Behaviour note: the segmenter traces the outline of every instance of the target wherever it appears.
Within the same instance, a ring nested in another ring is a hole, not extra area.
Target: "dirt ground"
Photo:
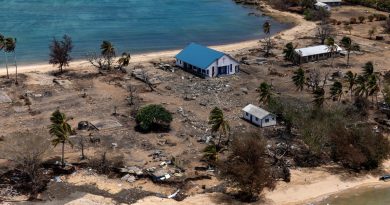
[[[150,155],[157,150],[161,150],[169,160],[173,157],[180,160],[186,170],[186,176],[196,176],[200,174],[193,168],[207,165],[201,161],[205,138],[211,135],[207,122],[209,113],[213,107],[223,108],[226,119],[230,122],[233,132],[253,131],[263,133],[273,131],[276,127],[261,129],[241,119],[241,109],[250,103],[259,105],[257,88],[261,82],[273,83],[276,95],[282,95],[296,97],[308,103],[312,101],[310,92],[298,92],[291,80],[292,72],[299,67],[283,60],[282,50],[285,44],[291,41],[300,48],[320,43],[314,37],[316,30],[309,22],[307,29],[288,35],[279,35],[273,39],[276,43],[276,47],[273,51],[276,56],[264,59],[259,49],[248,49],[232,52],[233,57],[240,61],[244,60],[249,63],[241,65],[241,72],[235,75],[211,79],[202,79],[176,68],[173,72],[163,70],[151,62],[136,63],[129,67],[127,74],[116,72],[102,75],[92,68],[79,70],[76,66],[60,76],[56,76],[51,73],[25,73],[20,75],[20,84],[16,86],[2,75],[0,79],[0,90],[6,93],[14,102],[0,104],[0,129],[5,141],[10,140],[8,136],[14,132],[22,130],[47,129],[51,113],[58,108],[72,118],[71,124],[75,129],[80,121],[113,120],[119,122],[122,126],[117,128],[102,130],[79,131],[72,138],[76,145],[73,149],[66,145],[65,160],[70,163],[79,163],[80,149],[77,143],[81,137],[87,139],[86,154],[88,158],[99,157],[103,150],[109,151],[111,156],[122,155],[126,166],[138,166],[147,168],[160,166],[161,160],[154,159]],[[333,68],[330,60],[302,64],[303,69],[318,69],[322,74],[349,71],[360,72],[363,65],[369,60],[374,62],[376,71],[388,71],[390,67],[390,35],[382,33],[381,22],[367,22],[353,25],[352,35],[343,29],[343,25],[335,26],[337,43],[344,36],[349,36],[361,46],[362,52],[351,54],[350,67],[346,67],[346,58],[339,57],[335,59]],[[91,193],[97,195],[102,193],[95,191],[90,191],[92,187],[105,193],[105,197],[117,199],[117,202],[128,203],[135,201],[114,198],[116,194],[128,189],[142,190],[142,196],[150,195],[155,196],[162,195],[166,196],[175,192],[178,187],[156,184],[144,178],[133,183],[124,182],[119,179],[112,179],[81,170],[63,179],[61,183],[74,187],[85,187],[54,196],[49,194],[57,189],[52,185],[44,195],[52,200],[76,199]],[[140,105],[161,104],[174,115],[169,133],[139,133],[134,130],[136,124],[134,119],[130,114],[132,107],[127,103],[129,85],[135,88],[140,100]],[[363,7],[343,6],[332,10],[332,18],[341,20],[362,15],[367,16],[373,10]],[[210,172],[211,179],[194,181],[182,191],[187,195],[205,193],[205,189],[216,187],[221,183]],[[147,73],[161,82],[156,86],[155,91],[150,91],[146,85],[132,76],[131,72],[135,66],[142,66]],[[386,40],[380,41],[368,39],[368,30],[373,26],[377,27],[377,35],[383,35]],[[21,96],[31,97],[32,103],[30,112]],[[52,150],[51,156],[56,157],[60,156],[60,146]],[[53,82],[54,79],[68,80],[66,85],[59,85]],[[103,204],[111,204],[110,199],[96,199]],[[165,58],[162,62],[173,65],[173,58]],[[90,136],[100,139],[100,143],[89,142]],[[338,78],[329,79],[329,85]],[[114,142],[119,146],[112,149]],[[116,106],[117,114],[113,115]],[[4,166],[8,162],[0,162]],[[293,41],[290,36],[296,36]],[[348,94],[343,99],[348,100]],[[72,204],[83,203],[79,201]]]

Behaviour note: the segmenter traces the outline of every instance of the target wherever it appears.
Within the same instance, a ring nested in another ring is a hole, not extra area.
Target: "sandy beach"
[[[304,35],[311,30],[315,29],[316,25],[314,22],[309,22],[305,20],[299,15],[286,12],[282,12],[271,8],[265,4],[264,13],[274,18],[287,23],[292,23],[295,25],[293,27],[284,31],[274,34],[273,37],[279,36],[278,38],[286,40],[291,41],[300,36]],[[159,59],[163,60],[172,59],[181,50],[165,50],[167,51],[152,52],[132,55],[131,60],[130,66],[135,64]],[[212,48],[226,53],[233,54],[242,50],[245,50],[261,46],[260,45],[258,40],[252,40],[222,45],[209,46]],[[20,66],[18,68],[18,73],[35,72],[39,72],[43,73],[59,69],[47,63],[43,63],[41,64],[36,64]],[[67,69],[74,70],[80,70],[93,69],[90,64],[87,60],[80,60],[76,61],[72,61]],[[0,70],[0,76],[6,75],[6,68]],[[13,66],[9,70],[10,75],[13,75],[15,72]]]

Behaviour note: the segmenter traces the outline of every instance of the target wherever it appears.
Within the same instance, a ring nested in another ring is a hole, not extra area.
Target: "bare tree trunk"
[[[6,69],[7,75],[7,79],[9,79],[9,75],[8,66],[8,59],[7,54],[5,51],[4,53],[6,61]]]
[[[17,64],[15,50],[14,53],[14,60],[16,71],[16,79],[15,84],[18,84],[18,69]]]
[[[62,167],[65,167],[64,156],[64,148],[65,144],[63,141],[62,146],[62,156],[61,163]]]

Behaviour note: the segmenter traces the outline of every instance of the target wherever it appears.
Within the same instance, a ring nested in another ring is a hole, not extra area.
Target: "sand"
[[[303,17],[296,14],[275,10],[266,5],[265,8],[265,13],[268,15],[286,22],[293,23],[296,25],[291,28],[273,35],[275,37],[289,41],[295,40],[298,36],[304,36],[307,32],[316,28],[316,24],[313,22],[304,21]],[[155,60],[162,60],[173,59],[176,54],[180,52],[180,50],[168,50],[166,51],[152,52],[132,55],[131,60],[131,64],[136,64],[150,61]],[[259,40],[252,40],[222,45],[210,46],[212,48],[224,52],[229,53],[233,53],[237,52],[241,50],[254,48],[260,46]],[[18,67],[18,73],[35,72],[39,72],[43,73],[59,69],[47,63],[42,64],[36,64],[21,66]],[[89,70],[94,69],[87,60],[78,60],[70,63],[67,69],[76,70]],[[0,76],[6,75],[6,69],[0,69]],[[14,75],[14,68],[9,68],[10,75]]]

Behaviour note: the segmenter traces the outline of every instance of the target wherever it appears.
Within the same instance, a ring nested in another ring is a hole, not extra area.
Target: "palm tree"
[[[286,44],[284,50],[283,48],[283,53],[285,56],[283,57],[287,60],[292,60],[294,56],[294,50],[295,48],[292,42],[290,42]]]
[[[305,74],[304,70],[300,67],[300,68],[297,69],[299,70],[294,71],[294,76],[293,74],[292,79],[295,85],[299,91],[302,91],[306,82],[305,75]]]
[[[357,87],[355,89],[355,95],[367,98],[369,93],[369,89],[367,83],[367,78],[361,75],[359,75],[358,77],[357,75],[356,81]]]
[[[130,53],[125,52],[121,54],[123,55],[121,56],[123,57],[119,58],[118,62],[121,68],[124,67],[128,66],[130,62],[131,57]]]
[[[259,89],[259,102],[262,103],[267,104],[269,103],[271,99],[273,94],[272,92],[273,86],[265,82],[264,82],[262,83],[261,83],[258,89]]]
[[[348,86],[351,97],[351,101],[352,100],[353,94],[353,89],[356,83],[357,78],[357,74],[356,73],[352,73],[352,71],[348,71],[345,76],[344,78],[345,78],[348,83],[349,87]]]
[[[5,39],[4,35],[0,34],[0,51],[5,50]],[[5,51],[4,53],[6,61],[6,65],[7,79],[9,79],[9,74],[7,62],[7,55]]]
[[[334,56],[334,52],[336,52],[338,47],[337,46],[335,43],[335,42],[334,38],[330,37],[329,36],[326,40],[326,45],[328,46],[328,50],[331,54],[332,59],[331,64],[332,68],[333,66]]]
[[[325,101],[325,92],[324,88],[320,87],[319,87],[315,89],[313,93],[313,97],[314,97],[313,101],[314,105],[318,108],[321,108],[323,105]]]
[[[6,38],[5,41],[4,46],[5,44],[5,52],[9,53],[13,53],[14,57],[14,61],[16,70],[16,78],[15,83],[18,84],[18,71],[16,59],[16,55],[15,51],[16,45],[16,38],[8,37],[10,38]]]
[[[372,75],[367,79],[367,83],[368,95],[371,96],[372,96],[372,103],[373,101],[373,97],[375,94],[376,100],[377,102],[377,95],[380,90],[379,84],[378,83],[378,79],[376,75]]]
[[[330,89],[331,98],[333,98],[333,100],[338,100],[339,102],[341,98],[343,93],[343,87],[341,82],[336,81],[336,83],[335,81]]]
[[[266,21],[263,25],[263,31],[266,35],[267,36],[266,41],[266,52],[265,56],[269,56],[270,51],[271,47],[271,39],[270,37],[271,25],[269,21]]]
[[[353,51],[358,51],[360,50],[360,46],[357,44],[352,42],[351,38],[349,37],[343,37],[341,41],[342,46],[346,49],[347,53],[347,66],[349,66],[350,52]]]
[[[365,77],[367,79],[372,75],[374,74],[374,66],[372,61],[368,61],[363,67],[363,75],[362,73],[363,77]]]
[[[106,58],[108,65],[108,69],[112,68],[111,67],[111,62],[113,57],[115,57],[115,48],[111,42],[107,41],[103,41],[101,45],[101,54]]]
[[[62,151],[61,162],[63,168],[65,166],[64,157],[64,149],[65,143],[69,143],[73,148],[73,144],[71,141],[69,137],[72,132],[72,129],[68,122],[72,118],[67,118],[65,114],[60,112],[58,109],[54,112],[53,112],[50,118],[51,123],[49,133],[54,137],[55,137],[52,141],[53,146],[55,147],[59,144],[61,143],[62,145]]]
[[[212,125],[211,130],[212,134],[213,133],[219,132],[219,137],[218,146],[219,148],[220,144],[222,136],[228,137],[229,139],[230,127],[229,123],[224,117],[223,111],[220,108],[216,107],[210,112],[209,120],[209,124]]]

